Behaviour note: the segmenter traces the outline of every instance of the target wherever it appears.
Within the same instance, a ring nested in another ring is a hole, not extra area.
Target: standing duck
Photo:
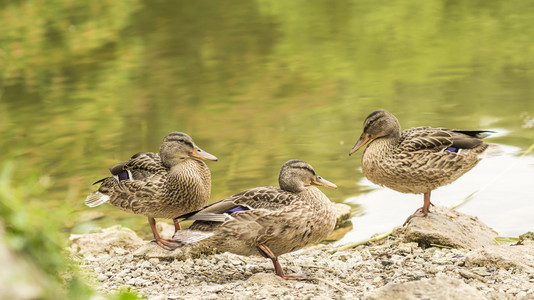
[[[315,185],[337,188],[337,186],[317,175],[311,165],[303,161],[297,160],[289,160],[281,168],[279,179],[280,188],[271,186],[259,187],[246,190],[220,201],[214,203],[198,211],[182,216],[186,220],[197,220],[187,229],[176,232],[173,238],[185,244],[196,243],[215,248],[220,251],[226,251],[245,256],[260,255],[272,260],[277,275],[285,279],[297,279],[306,278],[306,275],[300,274],[285,275],[277,256],[300,249],[309,244],[318,242],[326,238],[329,233],[333,231],[336,223],[336,217],[332,203]]]
[[[348,155],[352,155],[368,142],[368,145],[363,153],[361,166],[364,175],[372,182],[403,193],[424,194],[424,205],[408,218],[405,223],[414,217],[427,215],[431,204],[430,199],[431,191],[441,186],[451,183],[471,169],[480,161],[479,155],[487,149],[488,145],[481,139],[488,136],[489,131],[479,131],[456,130],[428,127],[415,127],[402,131],[396,116],[385,110],[377,110],[369,115],[364,122],[363,133]]]
[[[206,164],[198,159],[217,161],[216,157],[200,149],[187,134],[179,132],[172,132],[165,137],[161,145],[159,153],[145,152],[137,153],[129,160],[116,165],[110,168],[111,176],[95,182],[101,184],[98,190],[90,194],[85,200],[85,204],[91,208],[107,202],[125,211],[147,216],[155,239],[158,245],[165,249],[170,250],[174,249],[177,245],[174,241],[161,238],[156,228],[155,218],[169,218],[173,219],[177,216],[197,210],[206,205],[210,197],[211,183],[211,174]],[[175,219],[175,228],[177,232],[180,228],[179,222]]]

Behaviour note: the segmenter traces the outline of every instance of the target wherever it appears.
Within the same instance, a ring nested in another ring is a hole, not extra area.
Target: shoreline
[[[338,250],[330,244],[316,245],[280,256],[280,262],[286,273],[306,273],[313,279],[306,280],[284,280],[275,275],[271,260],[260,257],[244,257],[228,253],[211,254],[211,250],[188,247],[170,252],[139,238],[131,229],[115,226],[93,233],[71,236],[70,252],[75,260],[79,261],[89,280],[101,293],[106,294],[122,288],[130,288],[149,299],[267,299],[271,298],[296,299],[377,299],[397,298],[416,299],[420,297],[434,299],[534,299],[534,242],[526,239],[522,245],[496,245],[492,239],[496,234],[476,218],[437,206],[427,218],[417,218],[405,227],[395,227],[392,235],[380,240],[344,250]],[[449,233],[453,236],[445,237],[448,231],[439,226],[456,227]],[[438,226],[433,230],[427,230],[433,225]]]

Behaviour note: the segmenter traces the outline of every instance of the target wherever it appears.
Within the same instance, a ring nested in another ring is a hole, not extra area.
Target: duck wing
[[[154,176],[164,177],[168,169],[162,163],[158,153],[146,152],[141,152],[132,156],[130,160],[124,161],[114,166],[109,169],[112,176],[104,178],[93,183],[94,184],[101,183],[99,189],[89,195],[86,199],[85,204],[91,207],[97,206],[109,201],[117,190],[120,190],[119,196],[116,195],[115,199],[129,195],[136,195],[136,191],[148,191],[151,196],[156,189],[154,187]],[[131,203],[127,196],[124,203]]]
[[[452,152],[457,152],[461,149],[473,149],[484,145],[482,138],[488,136],[491,131],[483,131],[479,130],[475,131],[455,130],[441,128],[425,127],[416,127],[403,131],[401,134],[401,141],[399,147],[405,151],[413,152],[423,150],[427,150],[433,152],[437,152],[445,150]]]
[[[168,168],[164,166],[161,160],[159,153],[147,152],[141,152],[132,156],[131,159],[112,168],[109,170],[112,171],[116,167],[120,166],[122,164],[122,169],[126,170],[146,172],[154,174],[163,171],[168,171]]]
[[[260,187],[246,190],[227,198],[213,203],[200,210],[183,215],[177,218],[185,220],[196,220],[190,228],[193,229],[201,230],[218,225],[219,224],[207,224],[213,222],[223,222],[233,218],[238,212],[261,209],[269,211],[279,210],[293,202],[297,197],[292,193],[283,190],[277,187]]]
[[[130,160],[122,162],[114,166],[109,169],[112,175],[117,177],[116,178],[120,181],[127,179],[142,180],[146,178],[155,174],[160,174],[168,171],[168,168],[164,166],[158,153],[146,152],[141,152],[132,156]],[[98,181],[94,183],[101,182]]]

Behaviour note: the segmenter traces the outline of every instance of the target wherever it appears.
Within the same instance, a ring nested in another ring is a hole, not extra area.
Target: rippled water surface
[[[502,235],[515,236],[534,229],[534,156],[529,149],[534,143],[534,5],[528,1],[482,2],[446,1],[399,1],[392,3],[377,1],[102,1],[86,3],[27,1],[0,4],[0,138],[0,164],[14,166],[13,180],[47,192],[27,199],[44,203],[52,218],[58,209],[72,211],[64,226],[74,233],[114,224],[134,227],[141,236],[150,236],[146,218],[129,214],[107,205],[92,209],[83,206],[85,196],[97,187],[90,184],[107,175],[107,168],[139,151],[157,151],[163,136],[172,131],[187,131],[201,148],[217,156],[220,162],[208,163],[212,173],[212,200],[218,200],[247,188],[265,185],[276,185],[279,168],[288,159],[297,158],[310,162],[321,176],[339,185],[337,190],[323,189],[332,201],[348,203],[354,208],[353,229],[341,242],[357,240],[398,225],[422,203],[422,195],[403,194],[372,185],[363,178],[360,169],[361,152],[349,157],[348,152],[359,136],[365,116],[381,107],[395,114],[404,128],[423,125],[467,129],[489,129],[497,132],[486,141],[498,145],[498,150],[453,184],[434,191],[431,198],[436,205],[452,205],[476,191],[476,196],[458,210],[477,216]]]

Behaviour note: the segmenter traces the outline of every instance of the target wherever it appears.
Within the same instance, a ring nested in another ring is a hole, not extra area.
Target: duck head
[[[184,159],[191,158],[197,158],[212,161],[218,161],[217,157],[200,149],[194,142],[192,138],[186,134],[181,132],[170,132],[164,139],[160,148],[160,154],[163,164],[169,168],[177,164]]]
[[[300,192],[312,185],[316,185],[334,188],[338,188],[335,184],[317,175],[311,165],[301,160],[288,160],[281,168],[279,176],[279,184],[281,189],[295,193]]]
[[[351,155],[357,151],[367,143],[372,140],[377,138],[384,137],[391,137],[396,138],[400,137],[400,131],[401,127],[397,119],[394,115],[389,112],[385,110],[377,110],[372,113],[368,116],[364,122],[363,131],[359,139],[348,154]]]

